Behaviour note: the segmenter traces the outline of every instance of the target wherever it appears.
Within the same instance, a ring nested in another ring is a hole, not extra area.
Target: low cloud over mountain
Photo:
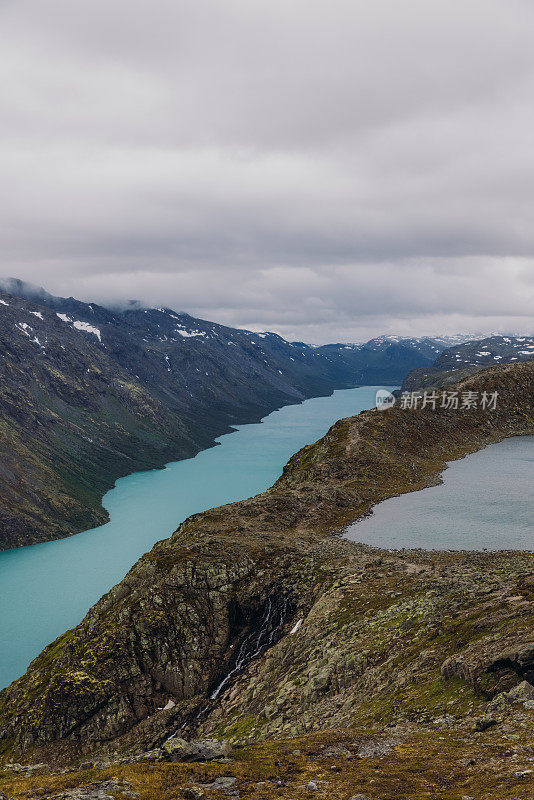
[[[145,8],[122,0],[98,0],[85,6],[61,0],[46,0],[37,6],[23,1],[0,8],[0,62],[6,76],[0,102],[3,121],[0,161],[3,176],[1,245],[5,261],[3,272],[45,284],[55,293],[109,302],[139,297],[150,303],[171,305],[227,324],[276,329],[287,337],[319,342],[341,339],[364,339],[381,332],[412,334],[502,330],[532,331],[534,229],[530,198],[534,176],[531,142],[534,71],[534,7],[525,0],[466,0],[458,8],[443,0],[352,2],[340,0],[250,2],[243,0],[156,1]]]

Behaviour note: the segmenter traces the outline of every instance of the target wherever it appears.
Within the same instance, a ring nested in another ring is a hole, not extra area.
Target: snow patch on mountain
[[[206,333],[198,330],[190,330],[190,331],[180,328],[176,328],[175,332],[185,338],[204,337],[207,335]]]
[[[74,320],[66,314],[60,313],[56,313],[57,317],[59,317],[63,322],[71,324],[79,331],[92,334],[96,336],[100,342],[102,341],[100,329],[97,328],[84,321]]]
[[[19,330],[31,340],[31,342],[37,344],[40,348],[44,349],[44,346],[39,339],[35,334],[32,327],[26,323],[20,322],[21,323],[16,323],[15,327]]]
[[[78,330],[84,332],[90,333],[96,336],[101,343],[101,333],[99,329],[93,326],[86,322],[80,321],[74,321],[73,326]]]
[[[27,323],[21,322],[20,323],[16,323],[16,328],[18,329],[27,336],[30,337],[33,330]]]

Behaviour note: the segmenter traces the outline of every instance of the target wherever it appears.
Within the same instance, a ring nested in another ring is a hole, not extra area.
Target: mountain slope
[[[440,346],[428,340],[404,340],[401,345],[386,340],[367,346],[336,345],[318,348],[286,341],[276,334],[236,330],[167,309],[130,308],[119,312],[68,298],[55,298],[41,289],[12,281],[8,287],[22,296],[0,292],[0,379],[0,549],[29,544],[71,534],[106,521],[100,499],[121,475],[196,454],[233,424],[255,421],[276,408],[311,396],[331,394],[332,390],[374,381],[394,382],[415,365],[430,364]]]
[[[534,336],[503,336],[499,335],[478,340],[465,342],[453,347],[446,348],[441,352],[430,367],[420,366],[409,373],[405,378],[401,386],[401,391],[411,391],[432,386],[442,386],[450,384],[495,364],[511,364],[534,360]]]
[[[407,564],[404,555],[383,554],[330,535],[384,498],[435,483],[447,462],[509,435],[534,434],[534,363],[488,369],[460,384],[460,390],[500,392],[497,410],[374,410],[336,423],[324,438],[295,454],[274,486],[260,496],[192,516],[168,539],[159,543],[91,610],[83,622],[53,643],[34,661],[25,675],[0,694],[0,747],[5,753],[52,759],[106,749],[141,750],[159,745],[175,731],[248,741],[346,726],[429,722],[438,702],[445,712],[453,706],[469,726],[488,699],[534,675],[534,653],[531,640],[534,605],[515,606],[487,596],[494,586],[518,600],[519,586],[534,570],[532,554],[411,554]],[[213,695],[251,635],[254,643],[261,631],[269,631],[259,658],[247,660],[220,694]],[[305,640],[291,638],[302,623]],[[170,697],[176,705],[160,713]]]
[[[140,462],[139,450],[146,466],[158,465],[174,454],[189,455],[194,443],[186,426],[127,372],[105,354],[94,335],[81,332],[63,322],[50,310],[4,295],[0,307],[0,345],[2,349],[0,364],[0,501],[0,547],[45,540],[105,521],[105,515],[100,506],[101,495],[118,475],[136,468]]]

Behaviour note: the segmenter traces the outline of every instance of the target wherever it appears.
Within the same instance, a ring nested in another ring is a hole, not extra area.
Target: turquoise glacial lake
[[[443,484],[389,499],[375,506],[372,514],[348,527],[344,536],[354,541],[389,549],[416,548],[440,550],[534,550],[534,436],[508,438],[458,461],[450,462],[443,475]]]
[[[50,642],[80,621],[91,606],[125,575],[138,558],[159,540],[168,537],[187,516],[215,506],[252,496],[268,488],[281,473],[283,466],[295,451],[321,437],[335,421],[375,406],[375,386],[336,391],[331,397],[310,399],[299,405],[287,406],[269,415],[260,423],[240,426],[233,432],[220,437],[218,446],[203,451],[194,458],[171,463],[165,469],[138,472],[119,480],[114,488],[104,496],[103,504],[111,517],[107,524],[66,539],[0,553],[0,689],[23,673],[32,659]]]

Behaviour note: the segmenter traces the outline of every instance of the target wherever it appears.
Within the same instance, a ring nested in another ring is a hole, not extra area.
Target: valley
[[[0,287],[0,800],[534,800],[534,276],[533,171],[534,2],[276,1],[0,2],[2,221]]]
[[[232,329],[167,309],[141,308],[114,311],[68,298],[58,298],[13,280],[7,286],[21,296],[0,292],[0,345],[3,356],[0,365],[0,550],[64,537],[103,523],[108,519],[100,498],[124,475],[195,455],[236,424],[256,422],[276,408],[315,396],[328,396],[336,389],[379,383],[398,383],[412,366],[431,363],[446,343],[429,339],[378,339],[363,345],[332,345],[317,347],[283,340],[279,335]]]

